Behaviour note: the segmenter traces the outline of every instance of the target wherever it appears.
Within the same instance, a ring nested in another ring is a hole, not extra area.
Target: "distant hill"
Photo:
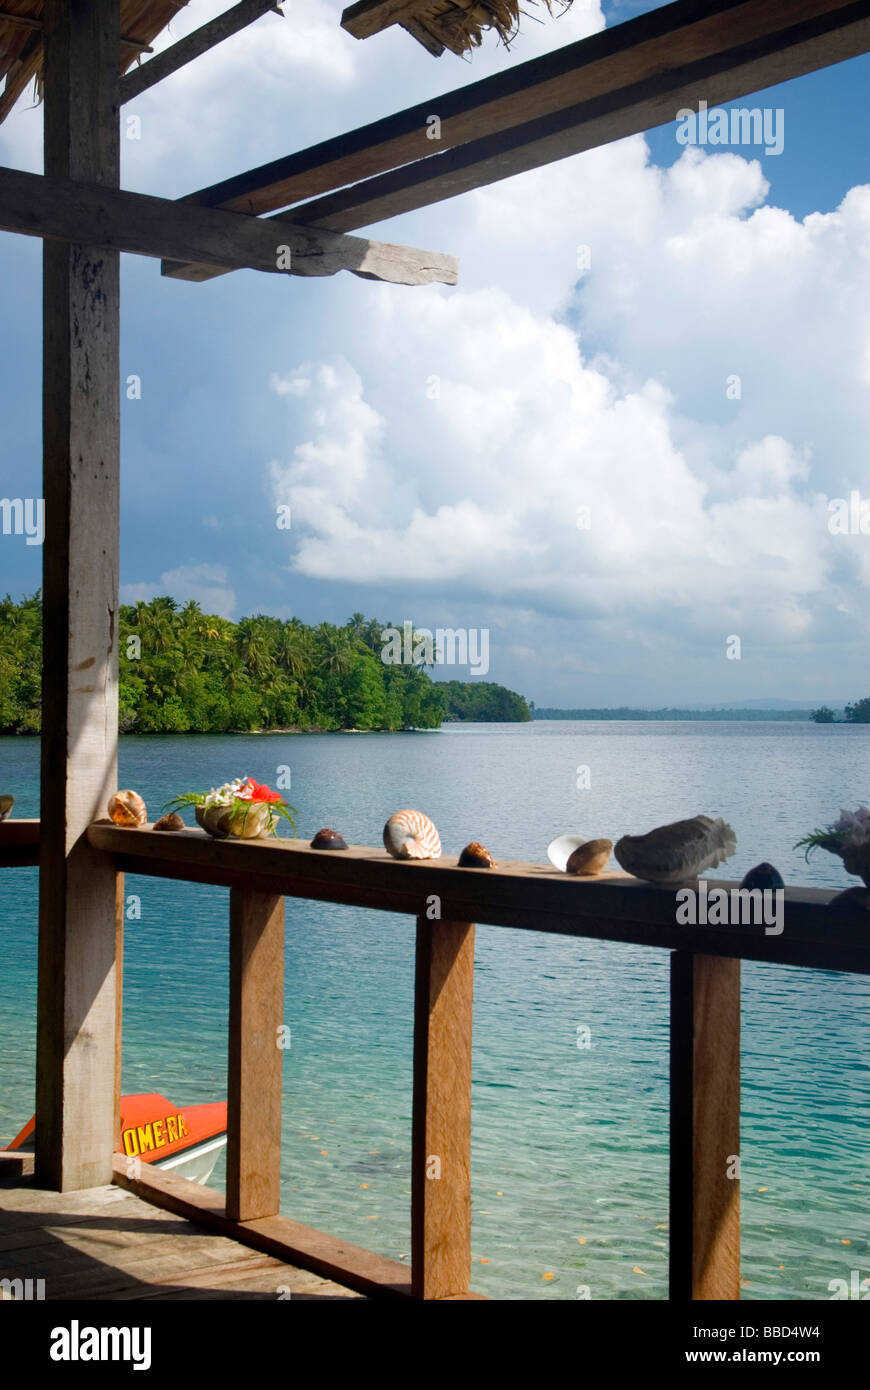
[[[829,705],[841,714],[846,704],[845,700],[818,699],[814,700],[798,700],[764,697],[766,698],[746,698],[739,708],[745,710],[797,710],[802,711],[814,709],[822,705]],[[680,707],[689,710],[730,710],[736,708],[730,702],[698,702],[690,701]]]
[[[536,708],[532,711],[535,720],[660,721],[757,721],[795,722],[810,721],[810,707],[784,708],[774,705],[768,707],[730,708],[722,706],[699,708],[632,709],[628,707],[572,710]]]

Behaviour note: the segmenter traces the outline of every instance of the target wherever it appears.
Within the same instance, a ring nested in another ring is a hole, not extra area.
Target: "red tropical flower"
[[[282,802],[283,798],[281,794],[268,788],[265,784],[259,785],[250,777],[243,794],[245,799],[249,799],[253,802],[275,803]]]

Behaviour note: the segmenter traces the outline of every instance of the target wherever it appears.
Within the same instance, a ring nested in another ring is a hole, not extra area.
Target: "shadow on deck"
[[[0,1299],[34,1297],[41,1291],[46,1300],[278,1300],[282,1298],[334,1301],[357,1300],[363,1295],[249,1247],[145,1201],[113,1184],[62,1194],[37,1187],[31,1174],[10,1174],[0,1179]],[[33,1280],[32,1286],[13,1282]]]

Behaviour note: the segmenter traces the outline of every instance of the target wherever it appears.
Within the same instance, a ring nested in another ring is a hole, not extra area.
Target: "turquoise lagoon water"
[[[774,861],[789,881],[845,887],[840,861],[820,852],[807,866],[792,846],[801,834],[866,799],[870,728],[766,723],[651,724],[545,722],[518,726],[458,726],[427,734],[122,738],[119,782],[142,792],[152,814],[177,791],[207,787],[239,773],[274,784],[279,766],[290,765],[301,834],[335,825],[353,842],[377,844],[386,816],[403,805],[417,806],[435,819],[448,852],[475,838],[503,857],[543,859],[547,840],[564,831],[614,838],[701,811],[726,815],[738,833],[738,851],[727,872],[738,877],[761,858]],[[481,927],[477,928],[473,1101],[473,1287],[496,1298],[573,1299],[585,1285],[593,1298],[666,1298],[667,1219],[667,952]],[[409,1259],[413,923],[404,916],[287,900],[286,1015],[293,1041],[285,1056],[282,1208],[288,1215],[399,1259]],[[856,976],[746,963],[743,994],[743,1298],[826,1300],[831,1279],[870,1274],[870,983]],[[128,876],[126,892],[141,897],[141,920],[128,922],[125,947],[124,1090],[161,1090],[180,1105],[224,1097],[227,1018],[227,890]],[[23,868],[0,874],[0,1134],[12,1134],[34,1110],[37,871]],[[17,795],[16,815],[38,814],[38,742],[0,739],[0,789]],[[575,1045],[580,1023],[592,1029],[589,1051]],[[591,787],[577,790],[578,767],[589,767]]]

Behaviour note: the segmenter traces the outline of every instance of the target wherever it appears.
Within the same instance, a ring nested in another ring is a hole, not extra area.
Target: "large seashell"
[[[636,877],[660,884],[675,884],[694,879],[706,868],[715,868],[736,851],[736,837],[732,828],[722,820],[701,815],[659,827],[642,836],[624,836],[617,843],[614,850],[616,859],[622,868]]]
[[[15,799],[13,795],[9,794],[0,795],[0,821],[6,820],[13,807]]]
[[[613,848],[612,840],[605,838],[601,838],[588,841],[576,848],[569,857],[565,867],[568,874],[577,874],[587,876],[594,876],[600,874],[606,866]]]
[[[441,843],[438,831],[430,819],[420,812],[406,809],[392,815],[384,827],[383,836],[384,845],[392,857],[399,859],[433,859],[441,856]]]
[[[342,836],[335,829],[325,828],[318,831],[310,843],[312,849],[337,851],[346,850],[348,846]]]
[[[576,835],[566,835],[557,837],[547,845],[547,857],[555,868],[562,872],[566,871],[568,861],[573,852],[586,842],[583,837]]]
[[[765,861],[757,865],[746,873],[740,885],[741,889],[753,890],[758,889],[763,890],[775,890],[784,888],[784,881],[776,868],[770,863]]]
[[[177,813],[171,813],[161,816],[152,828],[156,831],[162,831],[177,832],[183,830],[185,826],[183,819]]]
[[[111,797],[108,804],[109,817],[114,824],[127,828],[136,828],[147,823],[147,812],[145,802],[134,790],[120,790]]]
[[[458,867],[483,867],[488,868],[497,866],[489,850],[478,842],[471,842],[464,847],[459,856]]]

